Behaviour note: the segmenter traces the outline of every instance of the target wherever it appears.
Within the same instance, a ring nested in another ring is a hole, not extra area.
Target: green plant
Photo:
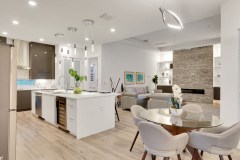
[[[156,75],[154,75],[153,79],[152,77],[152,81],[155,85],[155,89],[156,87],[156,86],[158,83],[158,76]]]
[[[86,76],[82,76],[78,75],[77,71],[73,70],[74,69],[69,69],[69,74],[73,77],[74,77],[76,84],[78,81],[82,82],[87,79],[84,77]]]

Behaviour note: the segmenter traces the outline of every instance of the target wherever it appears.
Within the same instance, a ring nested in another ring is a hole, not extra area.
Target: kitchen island
[[[84,92],[78,95],[75,94],[71,91],[65,92],[57,90],[58,91],[41,91],[32,91],[32,113],[41,117],[46,121],[51,124],[63,128],[60,124],[59,119],[65,121],[64,129],[68,131],[78,139],[86,137],[115,127],[115,99],[118,94],[114,93],[107,93],[107,94],[92,92]],[[65,109],[60,108],[60,111],[58,108],[59,104],[57,103],[59,98],[66,100],[65,105]],[[41,110],[39,115],[39,107],[36,111],[36,106],[41,104]],[[65,110],[65,116],[59,115],[62,110]],[[35,95],[41,95],[41,103],[38,102],[39,98]]]

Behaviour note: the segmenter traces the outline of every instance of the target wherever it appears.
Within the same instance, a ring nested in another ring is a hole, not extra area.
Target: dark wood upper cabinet
[[[31,70],[30,68],[29,75],[30,79],[55,79],[55,46],[51,45],[43,44],[34,42],[30,42],[29,45],[29,56],[30,64]]]

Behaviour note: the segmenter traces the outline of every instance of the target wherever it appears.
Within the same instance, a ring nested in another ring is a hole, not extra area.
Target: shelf
[[[169,69],[159,68],[159,70],[172,70],[174,69]]]
[[[171,77],[158,77],[161,78],[173,78]]]

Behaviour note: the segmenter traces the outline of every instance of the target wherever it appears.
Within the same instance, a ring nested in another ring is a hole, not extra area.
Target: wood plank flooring
[[[120,122],[116,122],[116,128],[79,140],[77,140],[72,136],[41,120],[32,115],[29,111],[25,112],[21,112],[17,113],[17,160],[140,160],[144,151],[143,149],[143,145],[139,137],[132,151],[133,152],[129,152],[130,147],[137,130],[132,121],[131,113],[128,111],[123,111],[120,109],[118,109],[120,118]],[[209,153],[204,153],[203,160],[219,160],[218,156],[207,154]],[[232,156],[234,160],[240,160],[240,150],[236,149]],[[182,160],[190,160],[191,158],[189,153],[182,153]],[[145,160],[150,160],[151,158],[149,154]],[[177,160],[177,157],[171,157],[171,160]],[[162,158],[158,157],[157,160],[162,160]]]

